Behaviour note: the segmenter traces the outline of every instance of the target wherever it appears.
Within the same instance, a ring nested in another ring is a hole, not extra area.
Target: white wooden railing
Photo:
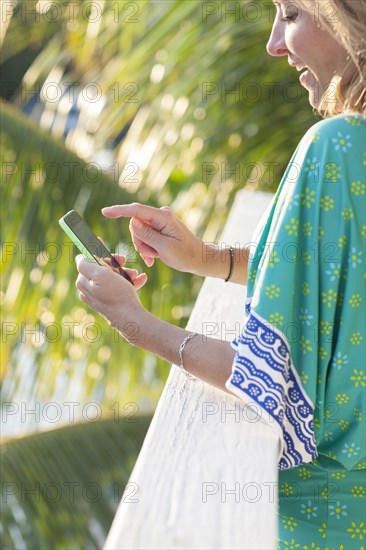
[[[279,445],[278,436],[273,427],[263,421],[235,397],[201,381],[191,381],[173,364],[171,371],[125,493],[120,504],[105,545],[105,550],[220,549],[275,549],[277,532],[277,488],[278,474],[277,465]],[[205,279],[188,325],[189,329],[210,336],[231,340],[241,329],[244,313],[245,287],[213,279]],[[222,242],[234,244],[251,242],[254,229],[272,198],[272,194],[243,191],[237,195],[222,237]]]

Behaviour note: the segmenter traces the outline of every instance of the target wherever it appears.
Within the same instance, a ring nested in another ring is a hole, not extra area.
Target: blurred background
[[[274,15],[273,2],[176,0],[117,1],[113,0],[3,0],[1,4],[1,133],[2,199],[1,203],[2,287],[0,296],[2,311],[1,389],[2,435],[2,504],[1,547],[5,549],[101,548],[145,435],[169,371],[167,363],[130,346],[78,300],[75,287],[74,247],[58,226],[59,217],[75,208],[114,251],[126,254],[128,265],[145,271],[131,244],[127,220],[109,221],[99,211],[105,205],[137,201],[156,206],[170,205],[193,231],[208,242],[217,242],[238,189],[275,191],[287,163],[303,132],[315,121],[303,89],[285,59],[270,59],[265,49]],[[173,271],[157,261],[140,296],[143,304],[157,316],[185,327],[203,280]]]

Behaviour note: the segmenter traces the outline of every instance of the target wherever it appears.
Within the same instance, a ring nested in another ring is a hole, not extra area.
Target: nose
[[[288,54],[288,50],[286,46],[285,35],[286,22],[281,20],[280,14],[277,14],[274,22],[272,28],[271,34],[266,47],[268,53],[272,56],[284,56]]]

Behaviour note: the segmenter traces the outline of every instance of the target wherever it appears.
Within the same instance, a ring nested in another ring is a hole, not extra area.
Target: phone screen
[[[60,225],[68,235],[84,256],[100,265],[105,265],[125,278],[132,284],[133,284],[129,276],[123,268],[119,264],[111,254],[109,250],[102,244],[87,224],[76,211],[73,210],[69,212],[59,220]]]

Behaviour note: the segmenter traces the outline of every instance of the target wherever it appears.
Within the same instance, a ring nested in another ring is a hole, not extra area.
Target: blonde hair
[[[322,97],[318,111],[324,116],[332,116],[349,111],[366,115],[366,42],[365,38],[366,18],[366,0],[316,0],[297,0],[295,3],[318,19],[316,22],[329,31],[332,35],[348,52],[349,61],[344,68],[343,74],[332,81]]]

